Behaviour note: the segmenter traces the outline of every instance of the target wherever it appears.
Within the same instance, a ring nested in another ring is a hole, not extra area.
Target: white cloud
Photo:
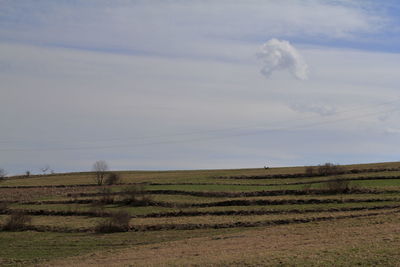
[[[273,72],[287,69],[297,78],[305,81],[308,77],[308,67],[301,55],[298,52],[288,41],[272,39],[264,43],[257,55],[258,59],[262,60],[263,65],[261,71],[262,74],[268,78],[270,77]]]

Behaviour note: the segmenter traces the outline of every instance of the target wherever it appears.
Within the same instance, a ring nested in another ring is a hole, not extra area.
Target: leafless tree
[[[108,168],[108,167],[107,163],[103,160],[99,160],[101,161],[96,161],[93,166],[93,170],[95,174],[95,181],[98,185],[102,185],[104,181]]]
[[[45,174],[46,174],[47,171],[51,170],[49,165],[47,165],[42,168],[41,169],[42,173]]]
[[[0,181],[5,178],[7,174],[4,169],[0,168]]]

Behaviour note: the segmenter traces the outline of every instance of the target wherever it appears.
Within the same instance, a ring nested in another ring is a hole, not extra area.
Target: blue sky
[[[0,121],[0,167],[12,174],[30,170],[35,173],[48,164],[56,171],[72,171],[89,170],[93,162],[100,159],[106,160],[112,169],[162,169],[231,168],[318,164],[326,162],[349,163],[398,160],[399,129],[398,125],[400,50],[398,3],[394,1],[325,1],[319,0],[241,1],[11,1],[0,0]],[[261,74],[262,64],[256,56],[263,44],[272,38],[288,41],[308,65],[309,75],[307,80],[295,79],[289,67],[275,70],[268,78]]]

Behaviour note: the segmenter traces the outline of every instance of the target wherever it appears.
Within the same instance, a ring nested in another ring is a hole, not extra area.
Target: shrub
[[[130,229],[129,224],[131,217],[128,212],[120,211],[111,215],[111,217],[110,217],[96,225],[95,229],[95,232],[100,233],[122,232],[128,231]]]
[[[341,179],[335,179],[326,182],[326,187],[329,191],[337,193],[346,193],[350,191],[351,190],[350,185],[350,181]]]
[[[24,230],[31,222],[31,217],[21,212],[14,212],[16,213],[11,214],[6,221],[5,225],[3,226],[3,230],[10,231]]]
[[[324,176],[332,175],[343,174],[344,172],[344,170],[342,166],[336,165],[332,163],[326,163],[322,165],[319,165],[318,170],[318,174]]]
[[[124,193],[125,197],[123,201],[124,202],[131,205],[138,206],[144,206],[149,205],[152,201],[151,197],[145,194],[145,190],[143,185],[136,185],[128,187],[124,190],[125,192]]]
[[[106,179],[105,180],[105,184],[110,185],[117,184],[120,180],[119,174],[111,172],[113,173],[109,173]]]

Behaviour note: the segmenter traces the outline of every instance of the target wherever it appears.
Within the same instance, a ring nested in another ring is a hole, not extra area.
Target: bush
[[[128,231],[130,228],[129,224],[131,217],[128,212],[120,211],[113,214],[112,215],[112,216],[96,225],[95,229],[95,232],[100,233],[122,232]]]
[[[110,172],[105,180],[105,184],[110,185],[116,184],[119,183],[120,179],[119,175],[115,173],[112,172],[111,174]]]
[[[3,230],[10,231],[25,230],[27,226],[31,223],[31,217],[21,212],[15,212],[9,216],[4,226],[3,225]]]
[[[332,175],[336,175],[345,173],[344,169],[341,166],[333,164],[334,163],[326,163],[323,165],[319,165],[318,170],[318,174],[324,176]]]
[[[131,205],[138,206],[144,206],[149,205],[152,201],[151,197],[145,194],[145,190],[143,185],[136,185],[128,187],[124,190],[125,192],[124,193],[125,197],[123,201],[124,202]]]
[[[326,182],[326,187],[329,191],[337,193],[346,193],[350,191],[351,190],[350,185],[350,181],[341,179],[340,180],[334,179],[336,180],[331,180]]]

